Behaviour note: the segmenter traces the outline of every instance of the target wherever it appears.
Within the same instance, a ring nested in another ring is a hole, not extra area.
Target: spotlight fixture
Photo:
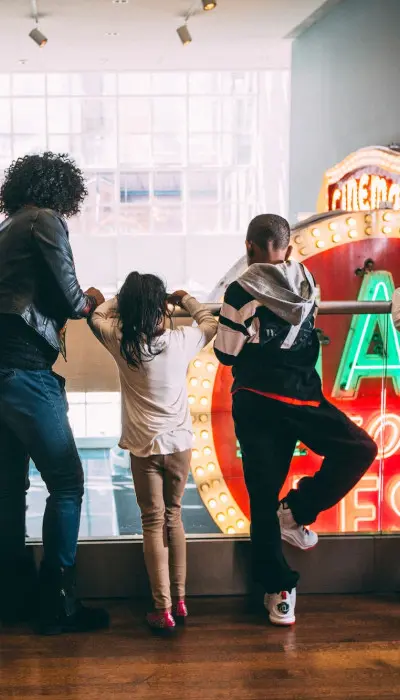
[[[187,24],[183,25],[177,29],[177,33],[183,45],[185,46],[191,43],[192,42],[192,38],[188,28]]]
[[[42,48],[46,45],[48,40],[46,36],[40,31],[38,27],[39,21],[39,14],[37,4],[37,0],[30,0],[31,8],[31,15],[35,22],[36,26],[29,34],[30,38],[41,48]]]
[[[48,40],[46,36],[36,27],[29,34],[29,35],[37,45],[41,48],[42,48],[46,45]]]
[[[203,9],[206,11],[208,11],[212,10],[216,8],[217,4],[216,0],[202,0]]]

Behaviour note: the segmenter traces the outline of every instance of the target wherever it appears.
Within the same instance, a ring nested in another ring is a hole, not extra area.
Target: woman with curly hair
[[[47,487],[49,494],[43,520],[43,539],[44,555],[39,578],[39,632],[48,634],[95,629],[107,625],[108,617],[105,611],[85,609],[74,596],[74,571],[83,489],[83,470],[68,421],[64,379],[53,372],[52,368],[60,351],[65,355],[63,329],[67,320],[87,317],[104,298],[94,287],[83,293],[77,281],[65,218],[77,214],[87,193],[82,173],[68,156],[45,153],[41,155],[29,155],[15,161],[6,172],[0,191],[0,211],[8,216],[0,225],[0,556],[2,563],[0,582],[0,619],[3,623],[34,616],[37,606],[35,571],[25,549],[25,503],[29,457],[33,460]]]

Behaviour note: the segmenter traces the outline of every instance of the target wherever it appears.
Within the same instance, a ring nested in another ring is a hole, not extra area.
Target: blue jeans
[[[29,371],[0,367],[0,548],[2,557],[12,558],[23,554],[25,545],[25,510],[29,457],[33,460],[47,487],[49,494],[43,520],[43,544],[46,563],[52,567],[68,567],[74,565],[75,560],[83,494],[83,470],[67,416],[67,404],[64,379],[50,370]]]

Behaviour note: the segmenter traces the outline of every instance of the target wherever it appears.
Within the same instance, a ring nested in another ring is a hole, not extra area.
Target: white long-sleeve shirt
[[[91,317],[90,324],[94,333],[112,355],[118,367],[121,387],[122,434],[119,445],[139,457],[146,457],[155,454],[168,454],[191,449],[193,442],[192,424],[187,395],[186,378],[189,363],[215,336],[218,322],[207,309],[191,296],[187,295],[182,301],[182,305],[190,314],[196,322],[198,326],[180,326],[173,330],[167,330],[155,341],[162,352],[136,369],[130,367],[120,354],[121,332],[119,322],[115,315],[116,299],[107,302],[98,307]]]

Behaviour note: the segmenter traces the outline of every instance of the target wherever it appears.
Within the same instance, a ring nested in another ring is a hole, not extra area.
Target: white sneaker
[[[301,525],[298,525],[294,519],[292,512],[286,502],[282,502],[278,511],[279,522],[280,520],[281,535],[282,539],[288,543],[303,550],[314,548],[318,542],[318,534]]]
[[[269,619],[272,624],[280,626],[289,626],[295,624],[296,589],[294,588],[291,593],[284,591],[278,594],[265,594],[264,601],[264,605],[269,614]]]

